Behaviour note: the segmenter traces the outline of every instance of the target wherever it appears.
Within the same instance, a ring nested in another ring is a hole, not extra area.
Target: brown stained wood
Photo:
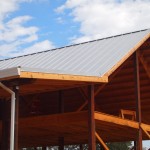
[[[140,60],[149,78],[150,78],[150,69],[147,62],[145,60],[142,53],[141,55],[140,53],[139,58]]]
[[[24,118],[20,118],[19,125],[19,145],[22,147],[34,147],[50,145],[52,146],[55,145],[59,145],[58,142],[58,137],[63,136],[65,141],[66,146],[67,145],[71,144],[88,143],[88,127],[87,123],[88,117],[88,113],[89,112],[86,111],[82,112],[78,112],[61,114],[53,115],[41,116]],[[105,114],[99,112],[95,112],[96,120],[96,131],[100,134],[102,139],[106,142],[111,142],[131,140],[135,140],[137,135],[137,132],[139,127],[138,122],[132,121],[133,120],[122,119],[118,117]],[[149,132],[150,128],[150,126],[145,124],[143,124],[145,129]],[[147,135],[143,134],[143,139],[148,139]],[[108,134],[105,133],[110,133],[108,137]],[[1,127],[0,130],[1,132]]]
[[[77,110],[77,112],[82,111],[80,110],[84,109],[85,105],[86,107],[88,103],[88,99],[86,95],[85,96],[85,92],[80,90],[80,91],[82,94],[85,100],[85,101]],[[94,94],[94,97],[96,97],[99,93],[105,86],[107,84],[104,84],[102,85],[98,88]]]
[[[136,105],[136,110],[137,118],[136,118],[139,123],[139,125],[140,125],[142,121],[141,114],[141,100],[140,85],[140,77],[139,62],[139,53],[140,52],[136,51],[134,57],[135,73],[135,89]],[[142,130],[140,127],[138,131],[137,144],[137,148],[138,150],[142,150]]]
[[[89,144],[88,146],[90,150],[96,150],[96,146],[95,131],[95,120],[94,116],[95,106],[94,91],[94,84],[90,85],[88,87],[89,100],[88,98],[88,140],[89,140],[88,144]]]
[[[86,107],[88,103],[88,101],[85,101],[77,110],[77,112],[79,112],[85,108],[83,107]]]
[[[120,115],[124,120],[126,116],[126,115],[131,117],[132,120],[136,120],[136,112],[131,110],[127,110],[121,109],[120,111]]]
[[[141,128],[150,140],[150,132],[149,134],[150,131],[147,130],[147,127],[146,129],[143,123],[143,125],[141,124],[140,126]],[[149,125],[149,127],[150,127],[150,126]]]
[[[109,150],[109,149],[102,139],[96,131],[95,134],[95,135],[98,140],[102,146],[103,146],[104,150]]]
[[[64,102],[63,95],[63,91],[59,91],[58,95],[59,93],[59,104],[58,102],[59,106],[59,113],[62,114],[64,113]],[[59,150],[64,150],[64,137],[58,137],[58,140]]]
[[[109,78],[109,82],[111,82],[112,79],[113,81],[113,79],[122,68],[123,66],[127,64],[127,62],[125,62],[125,64],[117,69]],[[108,84],[102,84],[102,86],[101,84],[95,92],[94,94],[95,98],[101,91],[102,89],[103,91],[104,87]],[[81,111],[88,103],[88,102],[87,98],[86,101],[79,107],[77,111]],[[129,58],[129,60],[130,60],[130,59]],[[85,99],[85,96],[84,97]]]
[[[122,126],[127,126],[131,128],[139,129],[139,124],[137,122],[125,119],[123,119],[118,116],[118,117],[110,115],[106,114],[108,115],[99,112],[95,112],[95,115],[94,116],[97,121],[104,121],[108,122],[112,124],[118,124]]]
[[[43,73],[37,72],[39,73],[33,72],[21,72],[20,77],[21,78],[28,78],[43,79],[55,80],[66,81],[73,81],[84,82],[88,82],[103,83],[108,82],[108,77],[106,76],[101,77],[85,76],[72,75],[58,74],[53,74]]]

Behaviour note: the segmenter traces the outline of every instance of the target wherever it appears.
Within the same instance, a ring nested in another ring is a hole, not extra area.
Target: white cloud
[[[0,37],[0,41],[8,42],[12,42],[17,40],[21,40],[25,42],[25,41],[32,42],[32,40],[36,40],[38,38],[37,35],[38,28],[34,26],[26,27],[23,26],[23,22],[24,23],[30,20],[32,18],[29,16],[22,16],[14,18],[6,23],[5,24],[3,28],[2,30],[1,28]],[[32,39],[31,41],[27,40],[25,39]],[[33,37],[34,35],[34,39],[30,37]]]
[[[115,0],[67,0],[65,4],[61,6],[57,9],[57,12],[62,13],[60,12],[65,12],[66,8],[71,10],[71,15],[73,16],[73,20],[80,23],[80,32],[82,36],[75,39],[71,42],[76,43],[91,40],[107,36],[109,36],[122,33],[148,28],[150,27],[150,1],[148,0],[129,0],[118,2]]]
[[[48,41],[50,40],[44,40],[46,41],[38,42],[36,43],[31,46],[24,49],[20,52],[15,52],[17,53],[13,52],[14,53],[10,55],[12,56],[20,56],[21,55],[34,53],[42,51],[51,49],[55,48],[55,47],[52,42]]]
[[[18,42],[12,42],[14,43],[0,45],[0,51],[1,49],[0,57],[8,57],[6,58],[11,57],[20,56],[22,55],[34,53],[42,51],[51,49],[55,48],[55,47],[52,42],[48,41],[50,40],[46,40],[44,41],[38,42],[28,47],[23,49],[20,52],[20,43]]]
[[[32,17],[27,15],[25,16],[18,16],[14,18],[10,18],[9,16],[10,14],[18,9],[19,9],[20,3],[25,2],[40,2],[43,0],[0,0],[0,58],[3,58],[16,56],[20,55],[34,52],[42,50],[54,48],[54,46],[51,41],[46,40],[44,41],[39,41],[39,36],[38,34],[39,28],[35,26],[30,26],[24,24],[26,24],[32,19],[34,19]],[[48,0],[44,0],[45,2]],[[28,47],[26,46],[31,45]]]

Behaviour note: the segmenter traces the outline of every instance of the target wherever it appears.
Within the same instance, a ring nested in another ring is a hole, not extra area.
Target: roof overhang
[[[35,70],[37,71],[30,71],[33,69],[29,69],[29,71],[26,69],[24,69],[20,67],[15,67],[17,68],[13,68],[2,70],[0,70],[0,81],[8,80],[18,78],[22,78],[39,79],[56,80],[69,81],[86,82],[103,83],[107,83],[108,81],[108,77],[106,76],[99,77],[95,76],[86,76],[78,75],[62,74],[50,73],[46,72],[42,72]]]

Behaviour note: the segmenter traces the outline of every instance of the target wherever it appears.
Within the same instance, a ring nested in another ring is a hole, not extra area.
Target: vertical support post
[[[138,137],[136,145],[137,150],[142,150],[142,129],[140,128],[141,120],[141,103],[140,88],[140,79],[139,72],[140,74],[139,67],[139,62],[138,55],[138,51],[136,51],[135,54],[134,63],[135,61],[134,65],[135,63],[135,92],[136,96],[135,94],[136,98],[136,115],[137,113],[136,118],[139,123],[139,126]]]
[[[89,150],[96,150],[96,146],[95,131],[95,125],[94,112],[95,106],[94,91],[94,84],[90,85],[88,87],[88,96],[89,94],[88,103],[88,124],[89,140]]]
[[[47,150],[47,147],[42,147],[42,150]]]
[[[136,150],[137,143],[138,142],[134,141],[134,150]]]
[[[15,86],[14,88],[15,96],[16,99],[14,100],[16,101],[15,104],[15,127],[14,142],[14,150],[18,150],[19,149],[18,134],[18,127],[19,113],[19,86]]]
[[[59,137],[59,150],[64,150],[64,137]]]
[[[64,101],[62,95],[62,91],[59,91],[59,113],[64,113]],[[59,141],[58,139],[59,145],[59,150],[64,150],[64,137],[59,137]]]
[[[10,130],[9,123],[10,123],[9,120],[10,116],[9,118],[7,111],[8,113],[7,106],[7,102],[4,98],[1,103],[2,103],[2,140],[1,149],[3,150],[7,149],[5,150],[9,149],[9,139],[8,141],[9,137],[9,130],[10,132],[9,128]]]
[[[84,145],[80,144],[80,150],[83,150],[83,146]]]

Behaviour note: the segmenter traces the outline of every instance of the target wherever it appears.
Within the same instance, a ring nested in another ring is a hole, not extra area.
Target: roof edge
[[[109,77],[112,73],[124,63],[129,57],[143,45],[150,37],[150,32],[142,38],[135,46],[131,49],[130,50],[119,62],[112,67],[109,71],[104,74],[104,76],[105,76]]]
[[[77,43],[79,44],[74,44],[66,46],[61,47],[48,50],[44,50],[39,52],[29,54],[23,55],[18,56],[10,58],[0,60],[1,61],[6,61],[12,59],[23,57],[33,55],[40,53],[43,53],[51,51],[63,49],[63,48],[75,46],[84,44],[93,42],[107,39],[116,37],[126,35],[135,33],[140,32],[147,31],[145,30],[150,30],[150,28],[146,29],[136,31],[130,32],[129,32],[121,34],[119,34],[112,36],[98,39],[85,42]]]
[[[95,76],[89,76],[77,75],[63,74],[49,73],[41,72],[37,72],[27,71],[21,70],[21,67],[14,67],[16,68],[3,69],[5,70],[0,70],[0,81],[8,80],[16,78],[27,78],[42,79],[53,80],[72,81],[81,82],[98,83],[107,83],[108,81],[108,77],[106,76],[99,77]]]
[[[19,77],[20,75],[20,67],[13,67],[15,68],[3,69],[5,70],[0,70],[0,81],[5,80],[6,80]]]

